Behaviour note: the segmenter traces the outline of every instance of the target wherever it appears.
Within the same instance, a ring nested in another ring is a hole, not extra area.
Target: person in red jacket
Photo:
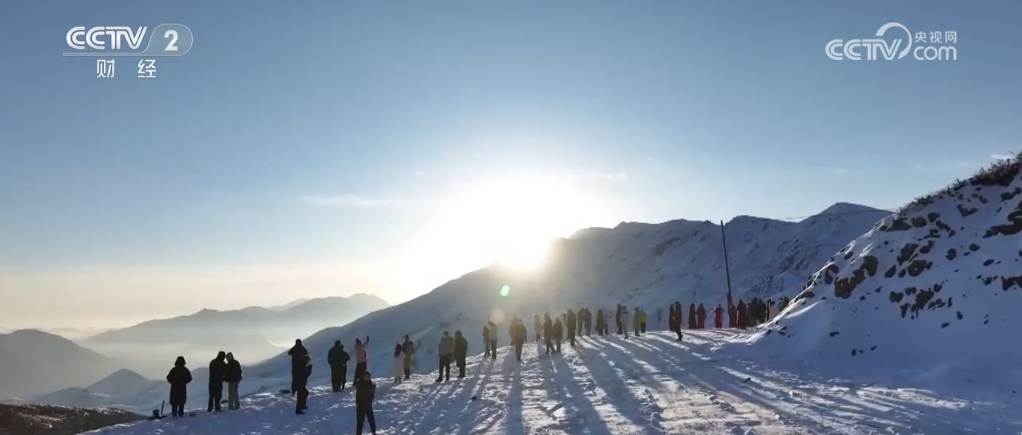
[[[714,328],[718,329],[722,329],[722,322],[723,310],[722,306],[718,302],[718,304],[714,309]]]
[[[704,305],[700,303],[697,309],[697,314],[698,318],[697,321],[697,329],[705,329],[705,322],[707,315]]]

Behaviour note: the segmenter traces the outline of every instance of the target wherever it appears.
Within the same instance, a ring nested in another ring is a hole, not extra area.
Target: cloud
[[[585,179],[592,180],[615,181],[628,181],[629,177],[626,173],[583,173],[568,177],[572,178]]]
[[[308,196],[300,198],[300,201],[306,204],[317,207],[363,208],[372,208],[392,205],[397,202],[396,200],[372,198],[368,198],[356,195],[347,195],[325,196],[320,195]]]
[[[1015,156],[1011,154],[993,153],[988,156],[993,160],[1004,160],[1013,159]]]

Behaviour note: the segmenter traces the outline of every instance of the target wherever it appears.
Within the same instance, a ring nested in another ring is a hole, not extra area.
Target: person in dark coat
[[[536,342],[539,343],[543,335],[543,322],[540,315],[537,313],[535,313],[534,318],[534,327]]]
[[[560,317],[558,317],[553,326],[553,332],[555,348],[555,353],[561,353],[561,342],[563,338],[564,334],[564,330],[562,322]]]
[[[490,345],[491,349],[490,356],[494,361],[497,357],[498,341],[498,326],[492,321],[489,322],[490,340]]]
[[[490,331],[489,324],[485,324],[483,328],[483,341],[485,349],[484,357],[490,357],[490,353],[491,349],[489,345],[490,343],[490,337],[491,333]]]
[[[598,335],[602,336],[605,334],[606,324],[606,318],[601,307],[597,312],[596,317],[596,328]]]
[[[298,374],[299,375],[295,380],[295,384],[297,388],[296,414],[301,415],[305,414],[304,410],[308,409],[307,400],[309,395],[308,386],[308,381],[311,376],[313,368],[311,357],[307,354],[303,357],[304,365]]]
[[[287,353],[291,358],[292,380],[292,386],[291,390],[292,396],[297,395],[297,388],[296,379],[300,377],[304,371],[304,356],[308,355],[308,351],[303,345],[301,339],[296,339],[295,344]]]
[[[466,362],[468,351],[468,344],[467,339],[463,336],[461,331],[457,330],[455,333],[455,343],[454,356],[459,372],[458,379],[466,377],[465,371],[466,369]]]
[[[592,314],[588,306],[585,310],[585,323],[586,337],[591,336],[591,332],[592,326],[593,321]]]
[[[511,331],[511,340],[516,356],[517,361],[521,363],[521,358],[523,347],[527,337],[527,330],[522,321],[519,319],[512,322],[508,329]]]
[[[184,409],[187,399],[187,386],[192,380],[192,376],[189,369],[186,366],[186,362],[183,356],[178,356],[173,367],[169,372],[166,378],[168,383],[171,384],[169,401],[172,406],[172,417],[184,417]]]
[[[678,326],[677,318],[673,303],[669,307],[668,321],[669,325],[669,330],[672,332],[678,333],[680,340],[680,332]]]
[[[243,372],[239,361],[235,359],[232,353],[228,352],[226,355],[227,362],[224,374],[224,380],[228,385],[228,409],[233,410],[240,409],[239,384],[243,377]]]
[[[221,402],[223,391],[224,376],[226,369],[226,352],[220,351],[215,359],[211,360],[209,366],[208,393],[208,403],[207,412],[221,411]]]
[[[617,330],[617,334],[620,335],[623,333],[621,320],[622,308],[621,303],[617,304],[617,305],[615,317],[616,326]]]
[[[705,329],[705,322],[707,315],[705,308],[701,302],[697,309],[697,325],[698,329]]]
[[[689,329],[697,329],[698,322],[697,317],[696,307],[694,303],[691,303],[689,310],[689,315],[688,313],[689,319],[688,323],[689,325]]]
[[[543,329],[543,334],[545,341],[546,351],[547,356],[552,352],[557,353],[553,345],[553,322],[551,318],[547,312],[544,316]]]
[[[573,348],[575,345],[575,336],[577,320],[577,316],[575,312],[569,309],[566,314],[567,314],[567,319],[566,323],[568,339],[570,342],[570,344]]]
[[[681,331],[683,323],[684,316],[683,315],[683,310],[682,305],[680,301],[676,301],[674,305],[675,311],[677,332],[680,338],[682,335]]]
[[[728,310],[728,322],[729,328],[737,328],[737,310],[735,306],[729,303]]]
[[[347,363],[350,361],[350,356],[345,350],[340,340],[336,340],[333,347],[328,351],[328,362],[331,372],[331,382],[333,392],[339,392],[344,391],[346,380]]]
[[[748,312],[747,307],[744,301],[740,299],[736,309],[737,317],[737,324],[738,328],[745,330],[748,326]]]
[[[415,351],[415,346],[408,335],[405,335],[405,339],[402,345],[402,351],[404,355],[404,380],[410,380],[412,358]]]
[[[376,385],[372,382],[370,372],[364,371],[360,379],[357,379],[355,384],[356,388],[356,435],[362,434],[365,421],[368,420],[371,433],[376,435],[376,427],[373,409],[373,403],[375,399],[375,393]]]
[[[723,318],[723,310],[722,306],[718,303],[718,304],[714,309],[714,328],[721,329],[723,325],[722,316]]]

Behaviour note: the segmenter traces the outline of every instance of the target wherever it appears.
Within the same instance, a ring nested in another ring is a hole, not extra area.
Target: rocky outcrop
[[[1022,182],[1019,160],[1003,161],[968,180],[958,182],[943,191],[919,199],[881,221],[873,229],[850,243],[840,252],[853,254],[836,256],[808,279],[805,289],[791,305],[751,339],[754,349],[818,365],[868,366],[874,364],[924,371],[927,364],[940,364],[944,366],[973,365],[980,361],[1016,364],[1022,361],[1022,352],[1004,344],[1016,342],[1022,319],[1017,313],[1022,309]],[[770,334],[782,330],[786,334]]]
[[[97,410],[35,405],[0,405],[0,435],[72,435],[120,424],[136,422],[145,419],[141,416],[131,412],[113,409],[101,409]]]

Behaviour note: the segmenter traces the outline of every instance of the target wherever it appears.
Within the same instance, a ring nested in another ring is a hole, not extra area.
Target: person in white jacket
[[[405,356],[402,345],[401,343],[398,343],[395,348],[394,357],[395,376],[394,381],[395,384],[400,384],[404,375],[404,368]]]
[[[628,337],[628,327],[632,322],[632,316],[628,310],[628,308],[623,306],[622,309],[621,322],[624,327],[622,328],[624,331],[624,338],[627,339]]]

